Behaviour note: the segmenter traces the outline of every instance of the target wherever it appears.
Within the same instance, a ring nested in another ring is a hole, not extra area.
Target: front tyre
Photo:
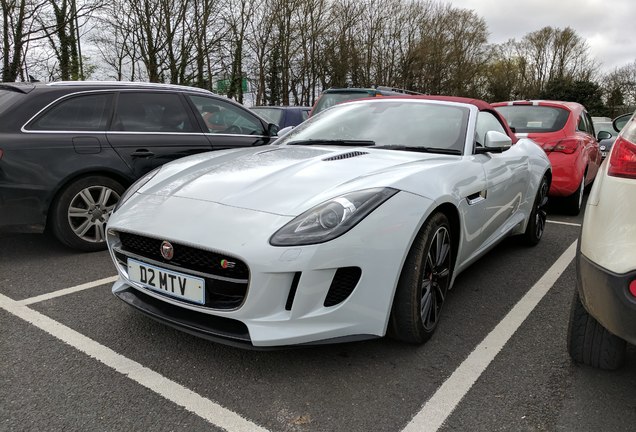
[[[608,331],[592,316],[587,312],[582,304],[577,291],[575,292],[571,307],[569,323],[567,344],[569,353],[574,362],[602,369],[613,370],[622,366],[625,358],[626,342]]]
[[[106,249],[105,230],[108,219],[119,200],[125,189],[120,183],[110,178],[102,176],[89,176],[77,180],[66,187],[52,204],[50,226],[53,233],[59,241],[72,248],[84,251],[97,251]]]
[[[402,270],[393,302],[389,327],[390,334],[393,338],[409,343],[420,344],[430,339],[438,324],[443,304],[447,294],[452,274],[452,234],[447,217],[442,213],[435,213],[427,221],[416,237],[407,257]]]
[[[534,246],[538,244],[541,239],[544,232],[547,218],[547,214],[545,209],[548,199],[549,183],[548,179],[545,175],[541,181],[534,201],[532,211],[530,215],[526,230],[523,236],[523,242],[530,246]]]

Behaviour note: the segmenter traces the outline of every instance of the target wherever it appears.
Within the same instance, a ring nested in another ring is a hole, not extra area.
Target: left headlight
[[[113,213],[117,211],[123,204],[125,202],[129,199],[142,187],[147,183],[160,171],[161,167],[159,167],[143,176],[130,186],[124,193],[118,202],[113,210]]]
[[[308,210],[288,223],[276,232],[270,239],[270,245],[275,246],[295,246],[322,243],[338,237],[348,231],[379,206],[399,191],[391,188],[374,188],[345,194],[331,199]]]

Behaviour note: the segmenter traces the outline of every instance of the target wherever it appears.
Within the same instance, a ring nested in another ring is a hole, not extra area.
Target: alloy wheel
[[[421,317],[424,328],[428,331],[432,330],[438,321],[440,312],[449,286],[451,262],[451,247],[450,236],[447,228],[443,226],[437,229],[430,243],[428,251],[425,260],[423,272],[421,305]]]
[[[69,224],[74,233],[81,239],[88,242],[98,243],[105,241],[105,227],[112,212],[121,197],[117,192],[106,186],[91,186],[82,190],[73,197],[67,212]]]
[[[539,191],[539,195],[536,200],[535,221],[535,230],[536,238],[539,239],[541,238],[544,231],[547,218],[547,213],[545,209],[547,202],[547,197],[549,186],[546,181],[542,181]]]

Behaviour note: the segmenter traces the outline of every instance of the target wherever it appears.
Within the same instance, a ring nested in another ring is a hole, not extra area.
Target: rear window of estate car
[[[33,130],[70,131],[104,131],[106,128],[110,106],[113,95],[109,93],[98,93],[71,97],[61,100],[41,114],[35,119],[27,125],[26,129]]]
[[[554,132],[562,129],[565,125],[569,115],[569,111],[562,108],[546,106],[526,105],[515,105],[511,106],[496,107],[496,109],[506,120],[516,133],[541,133]]]

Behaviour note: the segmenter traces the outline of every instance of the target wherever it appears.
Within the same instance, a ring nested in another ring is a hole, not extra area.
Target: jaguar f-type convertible
[[[423,343],[431,337],[439,322],[444,301],[457,275],[501,240],[513,234],[532,246],[542,238],[546,219],[545,207],[552,169],[544,151],[530,139],[517,139],[497,112],[481,100],[427,96],[400,96],[348,102],[328,109],[267,146],[219,151],[183,158],[151,172],[129,188],[110,217],[107,228],[107,243],[120,277],[113,286],[115,296],[153,318],[187,332],[221,342],[255,348],[350,341],[390,335],[408,343]]]

